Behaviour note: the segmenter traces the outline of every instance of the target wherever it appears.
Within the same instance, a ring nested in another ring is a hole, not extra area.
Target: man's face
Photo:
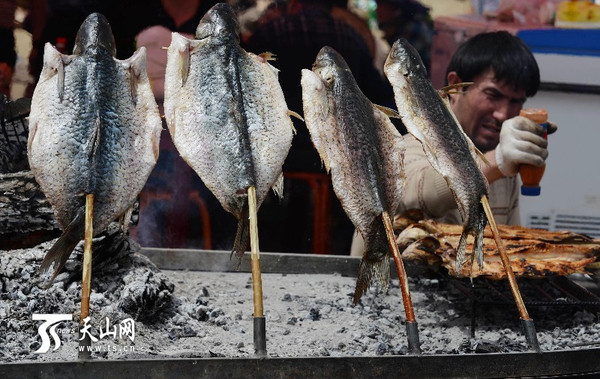
[[[480,151],[485,152],[495,149],[499,142],[500,130],[503,122],[518,115],[526,99],[525,90],[515,90],[512,85],[507,85],[501,82],[496,81],[493,70],[489,69],[473,79],[474,84],[470,86],[462,93],[451,95],[451,103],[452,109],[465,132]],[[448,84],[455,84],[462,81],[455,73],[449,73]]]

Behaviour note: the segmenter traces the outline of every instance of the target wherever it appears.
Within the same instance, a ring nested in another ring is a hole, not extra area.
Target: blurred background
[[[362,74],[355,75],[365,94],[378,104],[394,106],[386,81],[372,80],[372,72],[380,73],[390,45],[399,37],[407,38],[417,48],[429,70],[432,82],[436,88],[444,86],[446,66],[457,47],[468,38],[483,31],[506,30],[521,37],[534,53],[541,70],[542,90],[524,106],[548,108],[549,118],[560,126],[559,131],[550,137],[546,172],[542,182],[542,196],[521,199],[522,225],[553,230],[567,229],[600,238],[600,171],[597,145],[600,137],[600,12],[594,7],[581,11],[561,12],[561,2],[556,0],[421,0],[353,0],[349,1],[326,1],[334,19],[351,26],[354,39],[348,43],[362,54],[351,61]],[[31,96],[41,66],[44,43],[49,42],[67,55],[71,50],[78,27],[91,10],[107,15],[117,41],[117,58],[125,59],[141,46],[148,48],[148,71],[158,103],[162,104],[162,83],[167,53],[162,48],[169,45],[172,30],[192,36],[199,20],[215,1],[185,0],[125,1],[59,0],[0,1],[0,42],[0,92],[13,100]],[[139,221],[132,234],[143,246],[185,248],[230,249],[235,233],[236,220],[225,211],[174,149],[167,132],[163,131],[160,160],[140,198]],[[266,200],[259,213],[261,250],[282,252],[348,254],[353,228],[333,194],[328,177],[314,156],[306,158],[306,167],[296,167],[291,159],[284,167],[288,199],[281,203],[273,196]],[[242,27],[242,47],[257,53],[274,49],[282,58],[272,64],[281,70],[280,77],[290,109],[300,111],[300,105],[294,103],[294,89],[286,89],[286,80],[298,87],[299,68],[310,66],[315,54],[305,47],[288,56],[279,43],[288,38],[289,28],[268,29],[278,24],[290,25],[295,14],[315,1],[256,0],[252,1],[228,1],[237,9]],[[367,68],[362,67],[362,58],[368,58]],[[580,1],[580,5],[594,5],[589,1]],[[273,34],[271,30],[283,30],[281,35]],[[294,155],[303,157],[301,148]]]

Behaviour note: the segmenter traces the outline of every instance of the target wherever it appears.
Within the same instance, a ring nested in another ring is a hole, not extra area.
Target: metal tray
[[[596,377],[600,374],[600,348],[593,349],[569,350],[537,353],[532,352],[447,355],[420,355],[357,357],[240,358],[186,358],[170,359],[108,360],[56,362],[10,363],[0,364],[0,378],[111,378],[116,375],[120,378],[172,378],[223,377],[290,378],[324,377],[329,378],[365,378],[372,377],[387,378],[418,378],[471,377],[486,378],[509,377],[557,377],[561,376]],[[261,253],[261,271],[265,273],[312,274],[338,273],[344,276],[355,276],[361,259],[353,257],[297,254]],[[144,248],[143,253],[162,269],[230,272],[235,271],[250,272],[249,259],[244,259],[240,268],[236,268],[235,259],[230,260],[230,252],[200,250]],[[408,265],[407,270],[410,275],[421,269]]]

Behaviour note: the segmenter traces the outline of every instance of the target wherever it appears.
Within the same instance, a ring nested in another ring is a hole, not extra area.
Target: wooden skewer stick
[[[262,282],[260,268],[259,242],[257,220],[257,209],[256,190],[254,186],[249,186],[248,191],[249,219],[249,227],[251,254],[251,265],[253,288],[254,318],[254,345],[256,355],[262,356],[266,356],[266,335],[265,320],[263,310],[263,305]]]
[[[540,349],[532,319],[530,317],[524,303],[513,271],[499,232],[490,206],[486,195],[484,195],[481,200],[482,204],[490,225],[491,230],[507,275],[507,277],[511,291],[516,303],[525,331],[525,335],[530,347],[537,351],[540,351]]]
[[[84,319],[89,316],[89,307],[91,288],[91,273],[93,226],[93,210],[94,194],[86,194],[85,222],[84,245],[83,267],[81,305],[80,325],[84,325]],[[79,346],[82,347],[79,352],[79,359],[91,359],[91,353],[88,349],[91,345],[91,341],[88,334],[83,340],[80,340]]]
[[[388,213],[384,210],[382,217],[385,228],[389,246],[391,250],[396,266],[398,274],[406,317],[406,322],[408,345],[410,351],[415,354],[420,354],[420,346],[418,333],[418,329],[410,293],[407,276],[399,250],[397,245],[392,223]]]
[[[458,83],[446,86],[439,89],[438,92],[443,96],[447,95],[448,94],[464,94],[464,92],[462,92],[456,91],[460,88],[464,87],[468,87],[474,84],[473,82],[460,82],[462,83]]]

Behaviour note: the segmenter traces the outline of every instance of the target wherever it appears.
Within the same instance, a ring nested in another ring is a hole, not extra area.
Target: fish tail
[[[77,212],[72,222],[66,227],[61,235],[45,256],[40,266],[40,272],[44,272],[48,270],[52,264],[55,264],[55,269],[51,278],[46,287],[47,288],[51,285],[53,281],[63,268],[67,260],[78,243],[83,239],[85,227],[85,207],[81,207]]]
[[[375,278],[376,282],[381,288],[383,292],[387,291],[390,275],[390,264],[387,255],[384,259],[377,261],[370,261],[365,258],[361,260],[353,301],[354,305],[356,305],[362,296],[370,286],[372,279]]]
[[[247,247],[249,234],[249,211],[248,207],[247,198],[243,207],[241,216],[238,220],[237,232],[234,241],[233,248],[231,254],[236,254],[238,259],[237,266],[239,268],[241,264],[243,257]]]
[[[482,228],[477,231],[475,236],[473,253],[477,259],[478,267],[483,270],[484,259],[483,246],[484,233],[484,229]]]
[[[463,229],[456,252],[456,273],[458,276],[461,271],[465,258],[467,238],[469,233],[467,228],[463,228]]]
[[[365,251],[359,267],[359,271],[356,286],[354,297],[354,304],[357,304],[361,297],[370,286],[373,278],[383,292],[387,291],[390,277],[389,249],[384,225],[380,217],[376,217],[372,226],[370,235],[365,237]]]

